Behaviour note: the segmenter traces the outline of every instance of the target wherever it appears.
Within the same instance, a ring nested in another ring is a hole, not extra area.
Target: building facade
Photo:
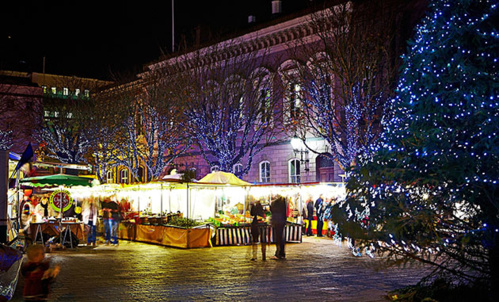
[[[272,98],[277,102],[273,122],[279,124],[284,130],[270,142],[266,142],[262,150],[255,154],[246,155],[232,166],[232,172],[248,182],[258,184],[266,183],[273,184],[323,182],[339,182],[344,179],[345,173],[341,166],[327,154],[333,152],[330,144],[325,140],[310,133],[302,134],[298,144],[292,144],[297,132],[304,131],[298,127],[302,124],[300,113],[304,105],[303,98],[308,96],[302,93],[304,83],[292,81],[293,74],[297,73],[295,66],[301,62],[308,62],[322,54],[319,46],[320,35],[317,25],[316,12],[307,12],[303,14],[274,20],[236,37],[217,42],[202,48],[161,59],[146,66],[143,73],[138,76],[147,84],[150,75],[166,66],[177,66],[176,70],[180,69],[184,70],[195,69],[201,64],[209,68],[217,68],[234,53],[266,53],[265,57],[256,55],[250,58],[261,61],[256,65],[247,65],[255,69],[264,68],[275,75],[270,86]],[[405,48],[405,42],[409,37],[413,25],[423,13],[421,1],[414,1],[409,4],[403,1],[386,1],[384,8],[394,10],[392,26],[397,29],[397,36],[391,45],[396,51],[392,53],[398,57]],[[195,170],[198,179],[213,171],[220,169],[216,159],[208,161],[199,149],[193,148],[178,157],[165,173],[173,169],[180,171],[191,169]],[[348,9],[357,9],[357,3],[363,1],[352,1],[347,3]],[[166,79],[175,75],[176,71],[170,69],[164,73]],[[252,163],[247,173],[240,173],[248,162]],[[203,58],[196,62],[195,57]],[[222,49],[228,49],[226,54]],[[309,50],[316,49],[315,53]]]

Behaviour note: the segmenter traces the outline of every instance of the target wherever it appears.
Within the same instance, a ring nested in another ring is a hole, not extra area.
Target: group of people
[[[118,202],[109,197],[104,198],[99,204],[92,196],[84,204],[82,212],[82,219],[87,228],[87,245],[96,246],[97,234],[98,217],[101,216],[104,229],[104,235],[105,245],[110,245],[116,246],[119,244],[118,235],[118,228],[121,217],[121,208]]]
[[[285,259],[285,246],[286,240],[284,231],[287,218],[290,212],[286,198],[279,195],[273,195],[270,200],[271,224],[276,245],[276,254],[270,259]],[[317,219],[317,237],[323,237],[324,223],[332,219],[331,211],[334,204],[334,198],[327,198],[326,201],[321,193],[314,203],[312,196],[308,196],[306,204],[303,211],[303,215],[308,221],[308,225],[305,233],[308,237],[313,235],[312,228],[312,222],[314,219],[314,212]],[[266,246],[270,241],[267,225],[264,221],[265,215],[264,209],[260,200],[258,200],[251,206],[250,213],[252,220],[251,227],[253,256],[251,260],[257,260],[257,246],[260,242],[262,254],[262,260],[266,261]]]
[[[270,203],[271,223],[273,229],[276,248],[275,255],[271,257],[271,259],[278,260],[282,260],[286,258],[285,251],[285,244],[286,242],[284,229],[286,224],[286,220],[288,215],[288,205],[285,197],[278,195],[272,196],[272,198]],[[253,217],[251,225],[252,244],[253,254],[252,261],[257,260],[257,244],[260,242],[262,254],[262,260],[266,261],[266,246],[270,241],[267,225],[263,222],[266,215],[260,200],[257,200],[253,206],[251,207],[250,214]]]
[[[118,245],[118,228],[121,217],[121,206],[116,200],[116,198],[106,197],[101,201],[97,198],[91,197],[80,200],[81,207],[75,204],[68,210],[63,212],[63,217],[76,217],[85,223],[87,238],[87,244],[95,247],[97,240],[97,229],[99,216],[101,216],[104,229],[104,236],[105,244]],[[29,234],[31,222],[41,222],[51,217],[60,218],[59,212],[56,212],[49,203],[49,195],[46,194],[41,196],[25,195],[20,205],[21,221],[21,226],[24,231]]]
[[[317,237],[323,237],[324,221],[331,221],[331,211],[333,204],[334,198],[329,198],[324,201],[324,197],[321,193],[314,204],[314,202],[311,196],[308,196],[304,211],[304,216],[307,217],[308,225],[305,233],[308,237],[313,235],[312,228],[312,222],[314,219],[314,209],[317,220]]]
[[[23,295],[24,301],[47,301],[49,293],[50,285],[59,273],[60,269],[58,265],[52,268],[45,257],[45,248],[43,245],[35,244],[28,247],[26,252],[27,256],[27,261],[22,265],[21,272],[24,278],[24,282]],[[106,245],[118,245],[118,227],[121,216],[120,211],[120,205],[108,197],[101,201],[100,205],[98,200],[92,197],[83,201],[81,217],[87,228],[87,243],[92,246],[96,246],[98,218],[101,214],[104,227],[104,236]],[[22,209],[28,211],[30,210],[39,213],[43,218],[53,216],[51,212],[48,212],[51,207],[43,206],[49,202],[41,198],[39,204],[32,210],[29,203],[25,209],[24,204]],[[24,213],[32,217],[33,213]]]

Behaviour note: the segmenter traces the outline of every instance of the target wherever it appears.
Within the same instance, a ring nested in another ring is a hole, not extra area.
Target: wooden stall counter
[[[119,235],[120,239],[151,243],[181,248],[190,248],[211,247],[210,241],[211,235],[211,229],[209,226],[193,228],[184,228],[172,226],[158,225],[149,225],[126,223],[121,222],[119,228]]]

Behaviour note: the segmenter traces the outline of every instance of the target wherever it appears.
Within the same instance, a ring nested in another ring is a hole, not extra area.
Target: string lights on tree
[[[378,252],[385,252],[389,259],[401,261],[417,260],[436,265],[436,274],[457,280],[490,285],[497,284],[499,276],[499,204],[498,199],[499,163],[499,146],[497,136],[499,130],[498,41],[497,24],[498,14],[497,1],[477,0],[440,0],[431,2],[429,12],[417,29],[408,54],[403,57],[404,64],[396,94],[390,104],[390,114],[383,122],[385,130],[379,143],[372,147],[372,153],[360,157],[348,185],[349,196],[345,203],[338,206],[343,210],[348,208],[359,211],[369,208],[369,223],[367,227],[354,216],[344,212],[339,228],[358,238],[357,242],[365,245],[376,244]]]

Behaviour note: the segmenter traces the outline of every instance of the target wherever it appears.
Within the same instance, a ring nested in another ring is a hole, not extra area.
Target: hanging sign
[[[62,205],[63,211],[66,211],[72,206],[73,202],[72,198],[68,190],[56,190],[51,194],[49,202],[51,206],[55,211],[60,212],[61,207],[61,203],[62,201]]]

